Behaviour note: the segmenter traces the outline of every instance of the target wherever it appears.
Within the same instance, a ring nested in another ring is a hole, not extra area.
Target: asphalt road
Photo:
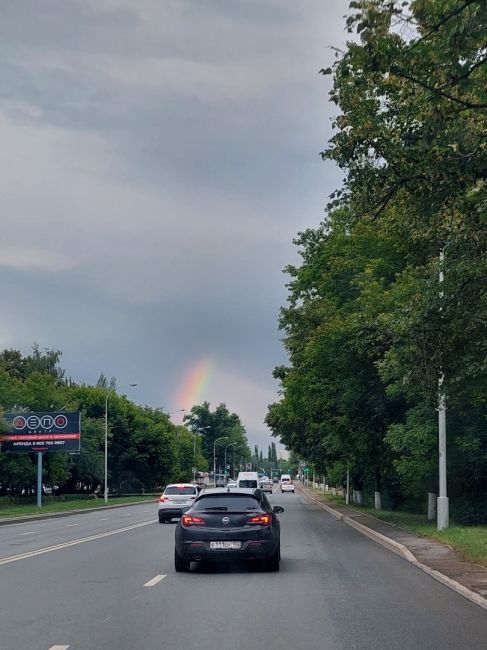
[[[450,650],[487,648],[487,613],[326,513],[301,494],[271,494],[271,502],[286,507],[281,515],[282,553],[281,571],[276,574],[264,572],[251,566],[236,564],[215,568],[193,565],[190,574],[176,574],[173,568],[174,524],[158,524],[156,503],[0,527],[0,650],[161,650],[215,650],[351,649]]]

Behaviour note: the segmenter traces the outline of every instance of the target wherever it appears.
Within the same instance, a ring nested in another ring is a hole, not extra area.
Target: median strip
[[[118,529],[66,542],[52,546],[21,554],[0,559],[0,565],[3,565],[41,555],[91,541],[107,537],[139,528],[151,524],[155,524],[154,519]]]

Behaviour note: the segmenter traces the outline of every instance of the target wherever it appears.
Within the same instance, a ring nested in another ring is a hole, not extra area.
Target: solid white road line
[[[157,575],[152,579],[150,580],[142,586],[147,587],[152,587],[159,583],[161,581],[166,577],[168,577],[165,575]]]
[[[71,541],[25,553],[0,559],[0,566],[6,564],[51,552],[72,546],[95,540],[132,530],[147,525],[157,523],[152,519],[152,520],[114,530]]]

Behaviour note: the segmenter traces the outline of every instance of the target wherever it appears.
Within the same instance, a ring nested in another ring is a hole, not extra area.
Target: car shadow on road
[[[231,560],[215,562],[192,562],[190,572],[196,574],[238,574],[261,573],[269,574],[265,567],[263,562],[257,561]]]

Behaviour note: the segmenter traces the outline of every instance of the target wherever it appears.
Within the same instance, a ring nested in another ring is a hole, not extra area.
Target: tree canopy
[[[350,467],[355,486],[383,487],[393,505],[408,499],[419,501],[427,490],[435,491],[437,471],[436,410],[439,372],[443,372],[448,408],[448,453],[450,493],[457,503],[474,500],[487,480],[486,398],[487,394],[487,183],[487,56],[486,52],[487,4],[479,0],[418,0],[409,2],[365,0],[351,3],[345,26],[355,36],[337,56],[334,66],[320,72],[333,75],[331,98],[339,109],[333,125],[335,132],[322,156],[343,169],[343,185],[331,195],[324,221],[316,228],[299,234],[296,241],[303,263],[286,269],[290,278],[288,302],[279,315],[290,363],[273,371],[281,386],[281,400],[268,408],[267,423],[285,445],[329,474]],[[445,279],[439,286],[439,270]]]
[[[250,456],[244,428],[238,415],[229,413],[225,405],[221,404],[211,413],[208,404],[193,407],[189,423],[191,427],[174,425],[162,409],[140,406],[129,400],[122,394],[110,392],[108,402],[108,479],[110,492],[127,493],[156,490],[171,481],[187,481],[192,479],[194,467],[204,472],[212,465],[212,436],[229,435],[229,441],[235,442],[236,460]],[[70,493],[99,491],[104,481],[105,404],[109,389],[116,388],[116,379],[107,380],[102,372],[96,386],[81,385],[66,377],[60,366],[61,352],[57,350],[41,349],[35,344],[31,354],[25,356],[15,350],[5,350],[0,353],[0,408],[4,411],[36,411],[79,410],[81,414],[81,452],[78,456],[59,453],[44,453],[43,482],[48,485],[58,485],[61,491]],[[36,483],[36,455],[0,452],[0,494],[19,494],[32,491]],[[202,441],[193,434],[201,420],[201,427],[211,423],[211,430],[205,429]],[[0,417],[0,427],[5,425]]]

